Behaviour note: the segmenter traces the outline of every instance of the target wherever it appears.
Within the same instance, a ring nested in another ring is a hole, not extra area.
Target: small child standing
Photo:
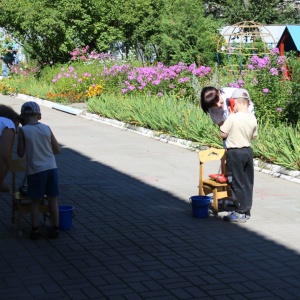
[[[243,89],[238,89],[233,92],[232,97],[235,103],[234,110],[235,113],[231,113],[220,128],[220,134],[222,138],[226,138],[227,151],[226,154],[226,160],[228,180],[231,186],[233,202],[238,209],[222,219],[231,222],[246,222],[246,220],[250,218],[250,213],[252,206],[254,178],[253,155],[253,150],[250,148],[251,140],[257,137],[257,127],[258,129],[257,121],[254,115],[248,111],[249,99],[249,93]]]
[[[46,195],[49,203],[52,223],[52,227],[49,232],[48,238],[57,238],[59,234],[59,216],[57,198],[60,194],[59,181],[59,177],[56,162],[54,155],[60,153],[60,147],[50,128],[46,125],[39,122],[41,118],[41,113],[39,105],[34,102],[30,101],[24,103],[21,108],[21,114],[24,118],[24,123],[25,125],[20,128],[18,134],[18,142],[17,153],[19,157],[23,157],[26,152],[28,195],[32,200],[31,215],[32,228],[31,233],[31,239],[35,240],[39,238],[40,235],[38,225],[39,206],[42,198]]]

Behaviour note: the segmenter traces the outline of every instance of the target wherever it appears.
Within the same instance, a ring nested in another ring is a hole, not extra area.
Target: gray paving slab
[[[74,115],[42,105],[42,121],[50,126],[63,148],[57,159],[61,180],[62,195],[59,200],[60,205],[71,205],[75,207],[72,230],[62,232],[58,240],[49,240],[44,236],[34,242],[29,239],[30,221],[29,215],[23,218],[24,235],[20,237],[10,223],[10,195],[0,194],[1,207],[0,230],[1,245],[0,258],[0,299],[245,299],[300,299],[300,244],[299,227],[300,219],[299,184],[271,176],[261,172],[255,172],[254,202],[252,218],[244,224],[229,224],[212,216],[206,219],[194,219],[189,201],[190,196],[197,195],[198,171],[198,158],[195,152],[132,133],[126,130],[90,120],[79,115]],[[0,95],[0,102],[19,110],[24,100]],[[214,165],[207,172],[216,172],[218,166]],[[41,231],[46,232],[41,217]]]

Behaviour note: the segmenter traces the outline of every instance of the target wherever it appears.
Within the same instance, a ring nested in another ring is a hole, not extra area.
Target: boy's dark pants
[[[227,150],[226,155],[226,161],[228,177],[228,181],[231,186],[234,203],[237,207],[237,212],[241,213],[245,213],[251,210],[252,205],[253,193],[254,176],[253,157],[253,153],[252,148],[249,147],[245,148],[232,148]]]

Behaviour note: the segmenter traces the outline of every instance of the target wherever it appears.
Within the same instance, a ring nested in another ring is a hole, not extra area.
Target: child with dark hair
[[[56,163],[54,155],[60,153],[60,147],[50,128],[46,125],[39,122],[41,118],[41,113],[39,105],[36,103],[31,101],[23,104],[21,110],[21,114],[24,118],[24,123],[25,125],[20,128],[18,136],[18,143],[17,152],[20,158],[26,153],[27,178],[28,190],[27,192],[32,201],[31,210],[31,218],[32,224],[31,239],[35,240],[39,238],[40,234],[38,228],[38,223],[39,205],[42,198],[46,195],[49,203],[52,223],[53,226],[50,231],[48,237],[51,238],[57,238],[59,234],[59,216],[57,198],[60,194],[59,181],[59,177]]]
[[[228,116],[230,108],[228,110],[228,104],[226,100],[231,98],[233,92],[237,90],[237,88],[226,87],[219,90],[211,86],[203,88],[201,93],[200,102],[201,107],[205,113],[209,114],[213,122],[220,127],[224,122]],[[254,107],[249,95],[248,91],[244,90],[247,93],[249,101],[248,105],[248,109],[250,112],[254,112]]]

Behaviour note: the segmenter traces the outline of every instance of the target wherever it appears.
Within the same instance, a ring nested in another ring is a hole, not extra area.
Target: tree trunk
[[[245,10],[248,11],[249,7],[249,0],[244,0],[244,2]]]

